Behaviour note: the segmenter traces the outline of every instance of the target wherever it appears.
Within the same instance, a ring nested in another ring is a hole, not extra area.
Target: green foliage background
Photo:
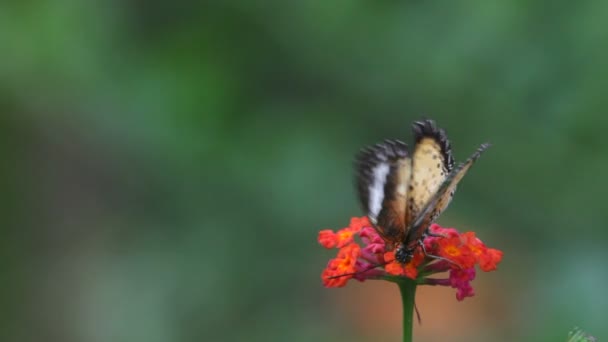
[[[575,324],[598,338],[608,335],[605,319],[608,312],[606,249],[608,143],[605,138],[608,79],[608,2],[599,1],[237,1],[163,2],[130,0],[98,1],[7,1],[0,4],[0,133],[2,208],[0,341],[359,341],[375,339],[361,336],[355,324],[342,316],[331,299],[342,291],[322,289],[318,275],[331,254],[316,245],[318,229],[343,227],[351,216],[361,215],[352,186],[351,158],[360,147],[388,138],[410,139],[409,123],[423,116],[433,117],[450,134],[457,160],[462,160],[485,140],[494,144],[463,182],[452,205],[439,222],[463,230],[475,230],[485,242],[506,252],[498,272],[478,276],[494,283],[460,305],[459,315],[467,316],[471,304],[497,302],[495,323],[464,332],[453,326],[453,336],[436,340],[561,341]],[[424,317],[449,326],[453,316]]]

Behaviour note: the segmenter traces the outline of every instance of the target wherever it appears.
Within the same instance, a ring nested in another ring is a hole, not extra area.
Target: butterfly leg
[[[440,256],[434,255],[427,253],[426,249],[423,242],[423,239],[419,239],[418,242],[418,243],[422,250],[425,256],[431,258],[439,260],[442,260],[455,265],[461,268],[459,264],[453,261],[446,258]]]
[[[427,229],[425,233],[423,235],[423,239],[427,237],[432,237],[447,238],[448,236],[441,234],[434,233]]]

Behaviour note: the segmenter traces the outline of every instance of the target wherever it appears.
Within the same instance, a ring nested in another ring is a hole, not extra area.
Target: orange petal
[[[385,265],[385,271],[390,274],[392,275],[401,276],[405,275],[405,270],[403,266],[398,262],[394,261]]]
[[[328,230],[323,230],[319,231],[318,238],[318,242],[324,247],[329,249],[332,248],[336,247],[337,243],[338,243],[336,235],[332,230],[326,229]]]
[[[351,218],[349,226],[350,229],[355,233],[359,232],[363,227],[367,227],[371,226],[371,224],[367,216],[363,216],[365,217],[355,217]]]
[[[349,244],[354,241],[353,236],[354,236],[354,232],[349,228],[345,228],[340,230],[335,234],[336,238],[336,247],[341,248]]]
[[[483,271],[487,272],[492,271],[497,269],[497,265],[502,259],[503,255],[502,251],[496,249],[488,248],[485,252],[480,259],[480,267]]]

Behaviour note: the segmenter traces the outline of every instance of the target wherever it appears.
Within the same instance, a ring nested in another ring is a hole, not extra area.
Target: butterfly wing
[[[408,201],[407,205],[408,209],[406,222],[410,224],[421,212],[428,203],[452,170],[454,165],[450,143],[443,129],[439,129],[432,120],[424,120],[413,123],[412,127],[416,143],[412,157],[412,177],[409,184]]]
[[[358,193],[361,204],[371,222],[379,233],[387,242],[398,243],[405,238],[407,225],[405,221],[408,185],[411,177],[411,160],[408,155],[407,145],[399,140],[387,140],[383,142],[361,150],[356,159],[356,180]]]
[[[474,163],[489,146],[489,144],[482,144],[474,154],[463,163],[453,170],[443,182],[431,199],[415,219],[409,231],[404,244],[409,246],[417,242],[422,236],[426,230],[434,221],[448,206],[452,198],[458,184]]]

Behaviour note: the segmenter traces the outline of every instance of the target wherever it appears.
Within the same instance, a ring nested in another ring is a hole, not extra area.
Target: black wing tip
[[[408,156],[408,147],[406,143],[397,139],[387,139],[383,142],[390,154],[390,157],[397,158],[404,158]]]
[[[417,142],[424,138],[428,137],[433,138],[449,147],[450,144],[444,129],[439,128],[436,124],[434,120],[430,119],[424,119],[426,120],[416,121],[412,124],[412,129],[414,133],[414,137],[416,142]]]
[[[436,124],[434,120],[425,118],[421,120],[415,121],[413,122],[412,127],[416,137],[416,139],[425,137],[426,136],[436,135],[440,131]]]
[[[433,119],[424,119],[422,120],[416,121],[412,124],[412,128],[414,135],[415,142],[417,143],[424,138],[432,138],[439,144],[447,166],[448,172],[452,170],[454,165],[454,161],[451,149],[451,144],[444,129],[438,127]]]
[[[405,143],[397,139],[387,139],[383,142],[362,148],[357,154],[354,161],[359,165],[361,163],[373,162],[378,163],[376,162],[391,160],[397,158],[404,158],[408,156],[408,145]]]

